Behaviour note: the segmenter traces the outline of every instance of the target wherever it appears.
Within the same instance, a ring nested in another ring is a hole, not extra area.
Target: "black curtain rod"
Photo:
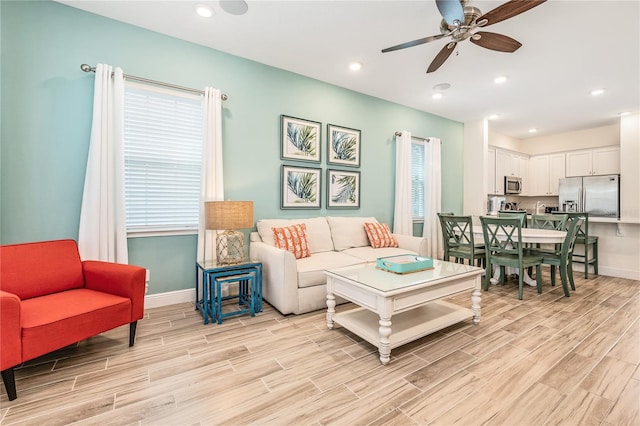
[[[204,91],[203,90],[195,89],[177,85],[134,76],[125,74],[123,74],[124,78],[135,81],[166,87],[192,93],[203,95]],[[92,67],[86,64],[83,64],[79,67],[85,72],[95,72],[95,67]],[[221,99],[225,102],[229,97],[225,94],[221,94]]]

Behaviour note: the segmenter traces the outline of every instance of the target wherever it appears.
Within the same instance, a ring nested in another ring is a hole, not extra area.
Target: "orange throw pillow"
[[[398,247],[398,244],[395,238],[393,237],[387,224],[383,223],[377,223],[365,222],[364,227],[368,238],[373,248],[394,247]]]
[[[297,259],[309,257],[311,253],[310,252],[306,232],[306,224],[296,224],[286,227],[272,228],[274,239],[275,247],[287,250],[293,253]]]

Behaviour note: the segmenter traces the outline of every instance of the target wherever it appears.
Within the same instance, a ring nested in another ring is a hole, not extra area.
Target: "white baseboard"
[[[165,306],[179,303],[194,302],[195,298],[195,289],[183,289],[185,290],[180,290],[155,294],[147,295],[145,297],[145,301],[144,308],[153,308]]]
[[[603,275],[608,276],[628,279],[640,281],[640,271],[620,269],[618,268],[603,267],[602,265],[599,265],[599,275]],[[583,273],[584,267],[578,269],[574,268],[574,271],[581,270]],[[590,267],[590,273],[591,275],[593,269]]]

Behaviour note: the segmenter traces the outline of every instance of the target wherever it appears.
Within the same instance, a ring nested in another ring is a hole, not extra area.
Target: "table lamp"
[[[216,235],[216,259],[218,264],[224,265],[235,264],[244,261],[245,256],[244,245],[244,234],[234,230],[238,229],[251,228],[254,226],[253,217],[253,201],[211,201],[205,203],[205,228],[208,230],[223,230]]]

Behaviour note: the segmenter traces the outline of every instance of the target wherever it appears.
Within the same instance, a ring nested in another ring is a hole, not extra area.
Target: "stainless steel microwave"
[[[508,176],[504,176],[504,194],[520,194],[522,191],[522,180],[520,177]]]

